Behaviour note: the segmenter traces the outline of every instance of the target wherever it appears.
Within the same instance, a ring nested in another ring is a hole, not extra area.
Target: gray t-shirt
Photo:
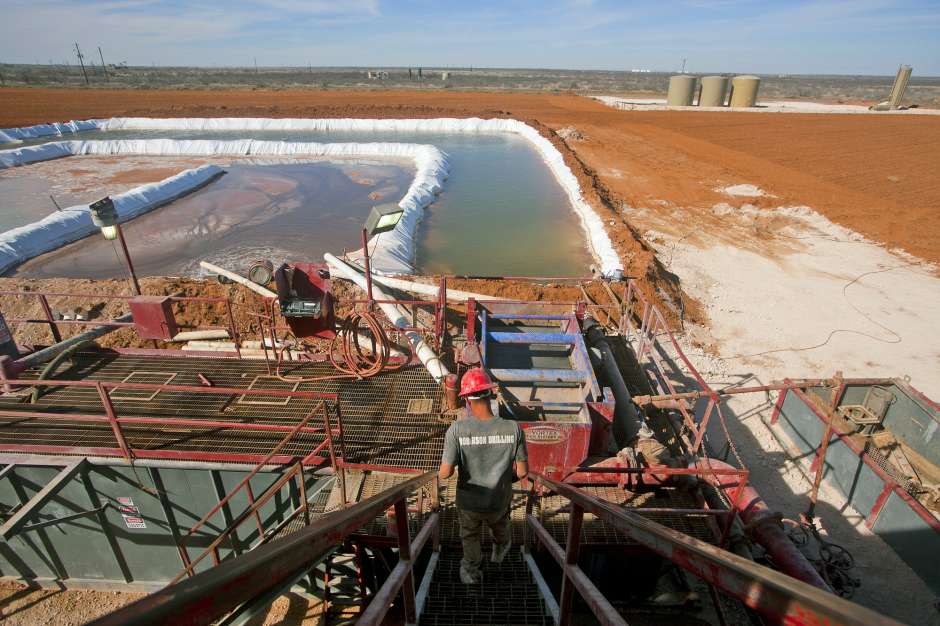
[[[453,422],[445,434],[442,462],[458,467],[458,481],[456,493],[457,506],[462,509],[477,512],[496,512],[504,510],[511,502],[515,461],[527,461],[527,453],[523,431],[519,423],[497,417],[486,420],[468,416]]]

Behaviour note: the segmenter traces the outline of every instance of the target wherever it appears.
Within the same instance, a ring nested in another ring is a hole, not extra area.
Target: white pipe
[[[207,340],[222,339],[230,339],[229,334],[227,330],[223,329],[214,329],[210,330],[183,331],[178,333],[168,341],[173,342],[181,342]]]
[[[200,266],[209,271],[224,276],[229,279],[246,287],[260,295],[266,298],[277,299],[277,294],[260,285],[259,285],[244,277],[238,274],[225,269],[206,261],[201,261]]]
[[[377,275],[373,272],[373,284],[378,283],[393,288],[420,294],[437,297],[439,293],[439,287],[437,286],[381,275]],[[510,299],[489,295],[447,288],[447,299],[462,302],[472,298],[479,300],[487,300],[510,301]],[[357,267],[360,271],[364,271]]]
[[[450,373],[438,356],[417,331],[405,331],[405,335],[412,347],[413,351],[425,366],[433,378],[438,382],[442,382],[445,376]],[[367,283],[364,275],[352,266],[342,261],[331,254],[327,253],[323,257],[333,269],[343,277],[354,282],[364,290],[367,289]],[[408,328],[410,324],[406,313],[396,305],[385,303],[379,305],[382,311],[395,326],[401,328]],[[373,283],[373,295],[378,299],[387,300],[392,299]]]

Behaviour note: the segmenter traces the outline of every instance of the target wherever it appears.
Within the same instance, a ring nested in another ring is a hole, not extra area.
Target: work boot
[[[459,575],[461,582],[465,584],[470,585],[478,584],[482,582],[482,572],[478,571],[475,574],[470,572],[462,565],[461,566],[459,571]]]
[[[512,546],[511,541],[507,541],[506,543],[501,545],[495,543],[492,545],[491,562],[496,563],[501,563],[509,552]]]

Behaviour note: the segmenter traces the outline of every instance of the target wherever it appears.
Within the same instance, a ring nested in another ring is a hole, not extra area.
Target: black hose
[[[44,367],[37,380],[43,380],[52,375],[61,363],[72,356],[78,350],[94,342],[93,338],[68,347],[51,359]],[[36,404],[41,396],[46,387],[37,385],[32,387],[30,398],[30,404]]]

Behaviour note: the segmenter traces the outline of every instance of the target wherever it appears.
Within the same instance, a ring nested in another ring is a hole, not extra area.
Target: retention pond
[[[537,152],[523,137],[510,134],[464,134],[419,132],[219,131],[85,131],[73,137],[84,139],[251,139],[297,142],[387,142],[431,144],[448,154],[450,173],[443,192],[426,211],[418,232],[416,263],[418,272],[486,275],[585,276],[591,263],[583,231],[566,195]],[[325,252],[341,253],[344,248],[358,248],[359,229],[371,205],[400,199],[410,183],[413,170],[387,171],[380,186],[355,185],[334,166],[277,165],[250,173],[245,165],[234,165],[229,173],[203,190],[134,220],[124,230],[141,274],[193,274],[201,259],[223,262],[250,257],[318,259]],[[102,277],[121,273],[109,242],[84,240],[20,266],[16,273],[26,276]],[[256,176],[291,180],[291,189],[271,196],[254,192]],[[376,201],[368,195],[383,186],[400,188],[398,195]],[[94,194],[83,201],[98,199]]]
[[[302,260],[321,257],[324,252],[359,248],[359,231],[373,203],[399,198],[410,183],[413,173],[409,167],[389,164],[341,163],[323,161],[269,165],[238,163],[226,166],[226,174],[205,188],[126,223],[123,228],[137,271],[142,275],[198,275],[199,261],[204,260],[243,271],[253,259]],[[16,275],[35,277],[111,277],[123,275],[124,267],[114,242],[94,235],[27,262],[14,270]]]

